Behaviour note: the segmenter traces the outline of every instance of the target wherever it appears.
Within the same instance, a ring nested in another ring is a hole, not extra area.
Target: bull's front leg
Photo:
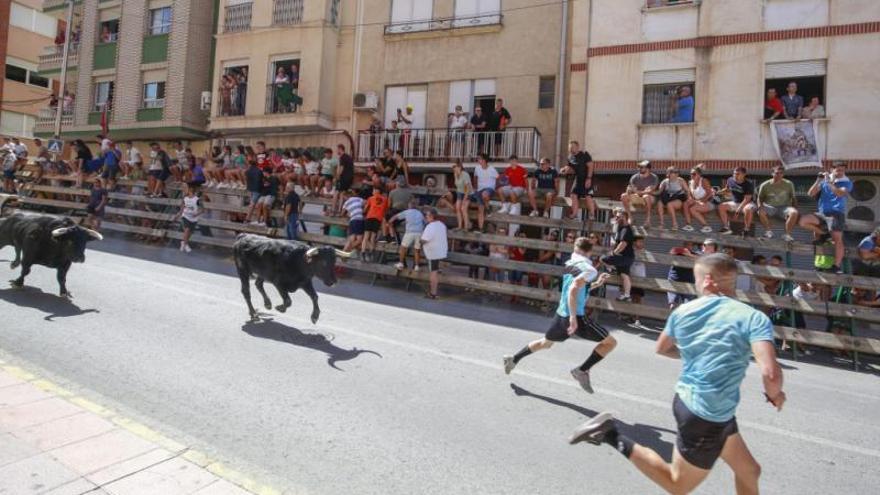
[[[255,281],[255,285],[258,291],[262,295],[265,309],[269,310],[273,309],[272,308],[271,302],[266,293],[264,287],[264,279],[258,276]]]
[[[319,318],[320,314],[320,310],[318,304],[318,296],[317,294],[310,279],[303,287],[303,289],[310,298],[313,304],[313,310],[311,316],[311,323],[316,324]]]
[[[274,284],[281,297],[283,301],[283,304],[276,306],[276,310],[283,313],[292,305],[292,302],[288,292],[282,288],[279,284]]]
[[[61,267],[57,268],[57,279],[59,286],[59,295],[68,299],[72,298],[72,294],[67,290],[66,285],[66,276],[69,270],[71,265],[70,263],[67,263]]]
[[[31,265],[27,260],[21,266],[21,271],[20,276],[16,279],[10,281],[11,285],[16,288],[20,288],[24,286],[24,281],[26,276],[30,273]]]

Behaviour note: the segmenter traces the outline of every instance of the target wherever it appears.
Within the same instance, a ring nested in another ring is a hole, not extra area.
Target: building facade
[[[259,1],[224,0],[218,20],[217,61],[214,72],[211,131],[228,141],[262,139],[272,146],[296,146],[315,141],[317,133],[335,129],[347,131],[357,144],[359,162],[370,161],[377,148],[401,146],[411,161],[448,164],[453,157],[472,161],[478,137],[449,133],[450,115],[458,105],[470,117],[477,106],[489,113],[498,97],[513,117],[496,150],[498,157],[514,152],[533,162],[543,150],[551,154],[555,135],[556,93],[560,46],[561,3],[543,4],[525,0],[286,0]],[[406,137],[364,135],[375,116],[384,129],[390,128],[399,108],[406,113],[406,107],[412,108]]]
[[[161,140],[202,140],[206,138],[208,110],[202,110],[202,93],[210,90],[216,0],[81,0],[76,3],[65,92],[70,100],[64,107],[62,136],[92,138],[101,128],[102,120],[106,121],[114,139]],[[51,45],[41,59],[40,73],[47,76],[60,73],[61,57],[58,49]],[[61,26],[67,14],[67,2],[60,0],[44,0],[44,12],[56,16]],[[38,121],[37,135],[53,135],[52,118]]]
[[[40,111],[48,105],[53,88],[57,87],[57,81],[50,76],[44,76],[38,72],[38,62],[43,47],[52,44],[57,32],[56,19],[41,12],[41,2],[37,0],[0,0],[0,19],[5,19],[0,28],[0,68],[3,72],[3,77],[0,81],[0,134],[28,138],[32,137],[34,126]]]

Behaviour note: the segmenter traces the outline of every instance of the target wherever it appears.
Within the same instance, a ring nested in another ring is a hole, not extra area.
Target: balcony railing
[[[436,31],[479,26],[502,24],[503,15],[500,13],[486,13],[472,16],[441,18],[400,22],[395,22],[385,26],[384,30],[385,34],[400,34],[413,32]]]
[[[265,114],[272,114],[292,113],[297,111],[300,99],[298,95],[298,90],[291,83],[276,83],[267,85]]]
[[[252,17],[252,3],[248,2],[236,5],[227,5],[225,9],[224,26],[224,33],[240,32],[250,30]]]
[[[53,45],[44,48],[44,53],[38,56],[38,71],[42,72],[60,69],[63,58],[63,45]],[[75,67],[78,63],[78,51],[79,43],[71,43],[68,56],[68,67]]]
[[[57,109],[53,108],[46,108],[44,109],[40,109],[35,123],[35,130],[40,131],[52,131],[54,128]],[[73,112],[72,110],[62,113],[62,126],[71,126],[73,123]]]
[[[274,0],[273,19],[273,24],[281,26],[286,25],[294,25],[301,24],[303,20],[304,0]]]
[[[537,129],[532,127],[512,127],[500,132],[477,132],[462,130],[438,129],[413,129],[406,131],[383,131],[377,132],[361,131],[358,135],[358,161],[371,161],[380,156],[386,147],[394,151],[401,150],[405,159],[412,161],[450,161],[457,158],[463,161],[475,161],[481,152],[487,153],[492,161],[504,161],[514,154],[523,162],[537,162],[540,156],[541,135]]]
[[[43,0],[43,10],[46,11],[58,8],[65,6],[68,2],[68,0]],[[74,4],[80,4],[82,0],[75,0]]]

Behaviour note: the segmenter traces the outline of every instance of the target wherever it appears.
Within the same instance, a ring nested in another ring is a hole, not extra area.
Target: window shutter
[[[465,113],[470,113],[470,108],[472,99],[471,92],[472,82],[468,80],[463,81],[454,81],[450,82],[448,111],[451,113],[455,111],[455,106],[460,105]]]
[[[643,78],[644,85],[670,84],[674,83],[693,82],[695,81],[695,68],[688,68],[686,69],[681,69],[658,71],[649,71],[644,73]]]
[[[766,64],[765,71],[765,79],[776,79],[802,77],[820,76],[826,75],[827,65],[827,61],[823,59],[818,60],[809,60],[792,62],[772,63]]]
[[[496,95],[495,83],[495,79],[482,79],[474,81],[474,96],[492,96]]]

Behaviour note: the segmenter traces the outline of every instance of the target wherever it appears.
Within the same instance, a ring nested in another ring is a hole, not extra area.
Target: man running
[[[682,371],[677,386],[672,409],[679,429],[672,463],[668,464],[656,452],[635,442],[619,432],[611,413],[602,413],[581,425],[568,440],[573,444],[584,441],[597,445],[605,443],[613,446],[627,458],[646,476],[670,493],[690,493],[706,478],[717,459],[721,457],[735,473],[736,494],[757,494],[760,466],[752,456],[738,430],[735,413],[740,397],[739,390],[752,354],[761,369],[766,399],[778,410],[782,409],[787,397],[782,390],[783,378],[773,346],[773,325],[766,315],[734,299],[737,266],[735,259],[723,254],[710,254],[698,259],[694,268],[696,285],[701,297],[680,306],[668,317],[665,329],[657,342],[656,353],[682,360]]]
[[[570,371],[573,377],[587,393],[593,393],[589,374],[591,367],[608,355],[616,347],[616,340],[599,324],[585,317],[585,309],[590,290],[601,287],[610,276],[607,272],[600,275],[588,259],[593,245],[587,237],[579,237],[574,242],[574,251],[569,261],[565,264],[560,301],[551,326],[543,338],[530,343],[513,356],[507,355],[503,357],[504,371],[509,375],[521,359],[540,350],[550,348],[554,342],[563,342],[573,335],[599,343],[589,357],[582,365]]]

